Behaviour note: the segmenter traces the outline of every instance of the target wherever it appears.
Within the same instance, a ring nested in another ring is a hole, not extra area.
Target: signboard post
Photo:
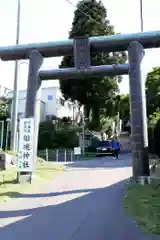
[[[32,179],[33,174],[30,174],[31,170],[31,166],[32,168],[32,172],[35,171],[36,167],[37,154],[38,134],[39,129],[40,109],[40,97],[41,85],[41,81],[38,75],[38,72],[43,62],[43,58],[39,52],[35,50],[33,50],[29,55],[29,70],[28,77],[27,94],[26,101],[25,114],[25,118],[29,119],[33,118],[34,120],[34,124],[33,124],[32,120],[30,121],[31,127],[33,129],[32,134],[34,131],[34,139],[32,145],[32,149],[30,153],[31,156],[28,156],[29,161],[31,165],[22,170],[22,166],[21,165],[21,170],[17,175],[17,180],[21,182],[20,178],[22,177],[23,181],[28,181],[28,176],[30,176],[30,183]],[[20,139],[20,145],[22,144]],[[33,127],[31,125],[34,125],[34,128]],[[33,136],[33,134],[29,136]],[[24,141],[23,139],[22,142]]]
[[[20,135],[19,138],[19,142],[18,159],[17,164],[18,172],[26,172],[30,173],[30,179],[31,181],[31,176],[33,169],[33,152],[34,134],[34,118],[22,118],[24,119],[20,119],[19,130]]]

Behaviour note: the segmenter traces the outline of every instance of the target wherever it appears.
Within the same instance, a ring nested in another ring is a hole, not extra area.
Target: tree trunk
[[[85,122],[86,128],[88,128],[90,121],[89,116],[90,118],[90,110],[91,110],[89,106],[88,105],[84,105],[84,110]]]
[[[90,107],[88,105],[84,105],[84,115],[86,119],[87,117],[87,121],[89,119],[90,111]]]
[[[93,113],[92,118],[92,124],[94,125],[92,125],[95,130],[100,130],[100,108],[98,107],[94,107],[92,110],[92,115]]]

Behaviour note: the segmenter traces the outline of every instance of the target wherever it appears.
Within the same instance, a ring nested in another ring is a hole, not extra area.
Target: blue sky
[[[21,18],[20,39],[20,43],[46,42],[51,41],[64,40],[68,38],[68,33],[71,27],[75,8],[65,0],[21,0]],[[116,32],[126,33],[139,32],[140,30],[139,4],[139,0],[102,0],[108,11],[108,16],[111,22],[115,27]],[[0,41],[0,46],[12,45],[15,44],[16,33],[16,28],[17,0],[0,0],[0,30],[1,34]],[[151,1],[147,0],[143,0],[144,4],[144,31],[160,30],[160,21],[159,14],[160,4],[159,0],[155,0]],[[14,62],[4,62],[0,61],[0,84],[11,89],[13,88],[14,69]],[[143,61],[142,72],[143,79],[145,77],[147,72],[156,66],[160,66],[160,49],[152,49],[146,51],[145,57]],[[28,65],[26,64],[20,64],[19,69],[19,89],[26,89]],[[45,60],[42,68],[49,69],[56,68],[60,62],[61,58],[54,58]],[[125,76],[120,86],[121,92],[128,93],[128,76]],[[48,81],[43,84],[45,86],[53,85],[58,83],[52,81]],[[77,0],[71,0],[76,6]]]

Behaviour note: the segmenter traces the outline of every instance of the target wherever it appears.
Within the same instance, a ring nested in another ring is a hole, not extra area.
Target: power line
[[[87,13],[86,13],[79,8],[69,0],[65,0],[70,4],[71,4],[71,5],[82,13],[90,19],[94,21],[100,26],[103,28],[107,28],[105,26],[100,24],[97,20],[93,18]],[[90,10],[89,7],[88,10]]]

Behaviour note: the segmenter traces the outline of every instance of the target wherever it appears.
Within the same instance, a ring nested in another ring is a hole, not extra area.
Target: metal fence
[[[76,156],[74,155],[74,151],[71,149],[57,149],[53,150],[49,149],[45,149],[43,150],[39,150],[38,153],[38,157],[45,159],[47,161],[64,162],[70,162],[78,160],[78,156]]]

